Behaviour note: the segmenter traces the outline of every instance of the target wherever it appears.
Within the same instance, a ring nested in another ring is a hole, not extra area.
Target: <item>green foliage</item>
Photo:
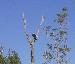
[[[59,32],[61,37],[62,36],[63,37],[67,32],[63,30],[60,30]]]
[[[8,57],[9,63],[10,64],[21,64],[20,59],[18,55],[15,51],[13,51],[11,56]]]
[[[67,46],[67,35],[69,35],[67,34],[68,31],[67,31],[67,22],[66,19],[68,15],[68,13],[67,13],[67,8],[62,8],[61,13],[59,13],[56,15],[56,24],[57,26],[55,27],[54,25],[52,29],[52,26],[50,28],[45,27],[45,32],[46,32],[47,38],[49,35],[50,39],[49,38],[50,42],[47,44],[48,50],[46,51],[45,56],[47,56],[47,59],[45,59],[46,61],[44,63],[47,63],[50,62],[50,64],[67,64],[68,60],[66,58],[67,57],[67,54],[70,51],[70,48]],[[53,63],[52,60],[54,60],[56,63]],[[53,42],[51,43],[51,42]],[[48,53],[47,53],[48,52]],[[48,60],[48,61],[47,60]],[[52,63],[51,62],[52,62]]]
[[[57,20],[56,21],[60,24],[64,23],[67,16],[68,16],[67,13],[67,8],[63,8],[61,13],[58,13],[57,16]]]
[[[21,64],[20,58],[16,52],[14,51],[11,52],[13,53],[6,57],[2,55],[4,54],[0,54],[0,64]]]
[[[0,57],[0,64],[5,64],[4,56],[1,54]]]

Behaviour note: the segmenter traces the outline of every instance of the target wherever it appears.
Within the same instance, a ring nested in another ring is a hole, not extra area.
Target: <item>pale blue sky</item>
[[[56,14],[65,6],[68,8],[69,12],[69,41],[68,43],[71,48],[72,48],[71,51],[70,55],[71,59],[70,59],[72,63],[73,64],[75,63],[74,58],[75,60],[75,54],[74,56],[75,52],[75,38],[74,40],[75,36],[75,0],[0,0],[0,45],[1,43],[4,47],[5,51],[6,51],[10,48],[17,51],[19,54],[21,58],[22,64],[30,64],[30,51],[29,44],[28,44],[26,39],[25,38],[23,26],[22,15],[23,11],[24,12],[27,19],[28,34],[29,32],[30,34],[30,35],[34,32],[38,25],[39,25],[41,18],[42,15],[46,16],[46,22],[45,20],[46,25],[52,23],[52,22],[55,18]],[[42,53],[44,49],[44,45],[46,44],[44,41],[45,38],[42,37],[44,37],[42,31],[41,31],[40,35],[41,33],[41,35],[38,41],[35,45],[35,56],[36,54],[35,60],[35,64],[42,64],[43,60],[42,57]]]

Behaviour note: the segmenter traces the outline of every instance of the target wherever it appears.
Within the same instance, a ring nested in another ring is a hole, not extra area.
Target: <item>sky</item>
[[[22,14],[24,11],[27,22],[27,31],[29,34],[30,35],[35,32],[38,25],[40,24],[41,18],[42,15],[46,17],[45,23],[44,24],[48,25],[52,23],[52,22],[55,18],[56,14],[64,7],[67,7],[68,8],[69,16],[69,26],[68,24],[69,32],[69,36],[68,43],[71,48],[70,57],[69,55],[71,63],[72,64],[74,64],[75,63],[74,58],[75,60],[75,42],[74,44],[75,40],[75,21],[74,23],[75,19],[75,14],[74,16],[75,10],[75,0],[0,0],[0,45],[2,44],[4,48],[4,51],[7,52],[8,52],[9,47],[12,50],[16,50],[18,52],[22,62],[22,64],[30,64],[30,49],[28,41],[26,39],[24,32],[24,30],[22,18]],[[40,36],[38,41],[36,42],[35,47],[35,64],[42,64],[43,62],[42,54],[45,46],[46,45],[45,38],[43,31],[41,29],[40,34]],[[8,53],[4,53],[7,55],[8,55]]]

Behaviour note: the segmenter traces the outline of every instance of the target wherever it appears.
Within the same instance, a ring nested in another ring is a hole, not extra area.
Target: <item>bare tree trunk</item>
[[[31,64],[34,64],[34,45],[32,43],[31,48]]]

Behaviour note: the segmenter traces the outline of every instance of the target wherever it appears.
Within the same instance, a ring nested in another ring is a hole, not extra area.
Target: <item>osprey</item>
[[[35,40],[37,40],[37,36],[34,32],[32,35]]]

